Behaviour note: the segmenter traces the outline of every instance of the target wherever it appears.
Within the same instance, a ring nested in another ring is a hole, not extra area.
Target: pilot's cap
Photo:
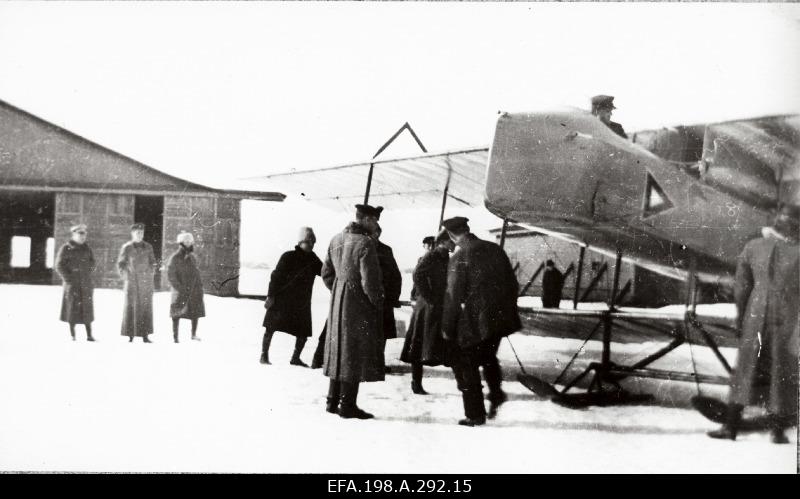
[[[593,109],[616,109],[613,103],[614,97],[607,95],[597,95],[591,98],[591,104]]]
[[[87,225],[83,224],[78,224],[71,227],[70,230],[71,233],[79,233],[86,234],[87,232]]]
[[[130,226],[130,230],[131,232],[139,230],[145,231],[145,225],[142,223],[135,223]]]
[[[364,216],[371,216],[377,218],[375,219],[380,219],[380,215],[383,210],[382,206],[375,207],[365,204],[357,204],[355,206],[358,213]]]
[[[442,224],[445,229],[451,232],[457,232],[470,229],[467,223],[469,219],[465,217],[456,216],[449,219],[443,221]]]

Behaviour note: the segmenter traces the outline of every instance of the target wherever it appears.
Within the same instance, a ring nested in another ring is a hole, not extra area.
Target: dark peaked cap
[[[426,236],[422,241],[423,244],[434,244],[435,240],[435,237],[433,236]]]
[[[444,228],[451,232],[456,231],[463,229],[468,229],[467,223],[469,219],[464,217],[457,216],[443,221],[442,224]]]
[[[145,225],[142,223],[135,223],[130,226],[130,231],[141,230],[145,230]]]
[[[607,95],[598,95],[591,98],[591,103],[593,108],[606,109],[616,109],[613,103],[614,97]]]
[[[383,210],[383,207],[375,207],[368,205],[362,204],[355,205],[357,212],[365,216],[372,216],[376,218],[376,219],[380,219],[380,215]]]

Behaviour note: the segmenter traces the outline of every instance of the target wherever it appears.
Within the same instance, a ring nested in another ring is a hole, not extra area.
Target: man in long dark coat
[[[82,224],[71,227],[71,239],[59,249],[54,267],[63,280],[63,293],[60,320],[69,324],[70,333],[73,341],[76,339],[75,324],[84,324],[87,336],[87,341],[93,342],[91,324],[94,318],[93,311],[93,280],[92,275],[96,267],[92,251],[86,243],[87,235],[87,226]]]
[[[542,295],[542,304],[544,308],[559,308],[562,295],[563,275],[555,266],[553,260],[547,259],[545,269],[543,274],[542,285],[543,290]]]
[[[382,310],[384,296],[379,263],[375,242],[370,236],[377,226],[378,209],[368,205],[357,205],[356,221],[351,223],[331,240],[322,272],[323,280],[332,293],[327,326],[327,333],[323,366],[324,374],[330,378],[326,411],[339,414],[343,418],[367,419],[374,417],[356,406],[359,382],[384,381]]]
[[[426,254],[434,249],[435,245],[435,236],[427,236],[423,238],[422,243],[424,251],[423,256],[418,259],[417,264],[423,259]],[[410,299],[414,302],[417,298],[417,294],[416,285],[413,285],[410,294]]]
[[[465,217],[455,217],[442,222],[451,238],[459,248],[450,259],[448,267],[447,289],[443,307],[442,329],[443,337],[454,344],[456,351],[453,369],[462,395],[466,418],[459,421],[460,425],[473,426],[485,424],[487,414],[484,405],[479,367],[483,367],[483,373],[489,389],[490,410],[489,417],[494,417],[499,406],[507,399],[501,387],[502,373],[496,355],[502,338],[522,328],[517,307],[518,283],[512,266],[504,250],[497,244],[482,240],[471,233]]]
[[[776,443],[788,443],[784,428],[796,424],[798,387],[798,343],[800,299],[800,208],[786,205],[780,210],[773,226],[762,229],[762,236],[747,243],[739,258],[736,271],[735,298],[738,314],[738,324],[741,335],[736,367],[731,378],[727,423],[720,429],[708,433],[711,437],[735,440],[743,409],[747,405],[764,404],[776,422],[772,430],[772,440]]]
[[[402,290],[402,275],[393,254],[392,248],[379,240],[382,233],[381,225],[378,225],[372,235],[376,243],[376,247],[381,271],[384,294],[382,325],[384,336],[384,340],[382,350],[385,350],[385,346],[386,340],[397,337],[396,323],[393,309],[401,307],[399,301]],[[391,372],[387,365],[385,372]]]
[[[441,335],[441,326],[442,310],[447,282],[447,270],[450,252],[456,247],[445,230],[435,238],[435,248],[422,257],[415,268],[413,278],[417,292],[417,299],[409,323],[400,359],[412,365],[412,392],[416,394],[427,394],[422,385],[423,365],[432,366],[449,365],[445,353],[444,341]]]
[[[315,278],[321,274],[322,262],[313,251],[316,239],[312,228],[302,227],[298,239],[298,243],[294,250],[285,252],[280,258],[275,269],[272,273],[265,305],[267,309],[263,323],[265,330],[262,345],[261,364],[269,364],[269,347],[275,331],[283,331],[296,337],[294,352],[290,361],[291,365],[309,367],[299,358],[307,340],[312,334],[311,300]]]
[[[201,340],[197,335],[198,319],[205,316],[203,285],[200,272],[194,252],[194,239],[191,233],[183,232],[178,235],[177,241],[180,247],[169,257],[167,268],[168,279],[172,289],[171,296],[170,315],[172,319],[172,323],[174,342],[179,343],[179,319],[189,319],[191,323],[191,340]]]
[[[117,263],[119,272],[124,281],[124,304],[121,334],[130,338],[131,343],[135,337],[142,337],[145,343],[151,343],[148,336],[153,333],[153,300],[154,272],[158,264],[151,245],[144,240],[144,224],[136,223],[131,226],[132,240],[125,243],[121,248]]]

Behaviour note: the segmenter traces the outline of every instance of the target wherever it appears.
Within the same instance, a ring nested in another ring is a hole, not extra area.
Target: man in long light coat
[[[800,207],[785,205],[777,214],[774,225],[763,229],[762,236],[747,243],[739,258],[736,274],[735,296],[740,334],[740,343],[736,367],[731,378],[727,423],[720,429],[708,433],[711,437],[735,440],[744,406],[763,403],[775,421],[772,431],[772,441],[776,443],[788,443],[784,429],[796,423],[798,388],[798,344],[800,296]]]
[[[153,331],[153,308],[154,274],[157,264],[152,246],[143,240],[144,236],[144,224],[136,223],[131,226],[132,240],[124,244],[121,248],[117,263],[119,272],[124,281],[124,304],[121,334],[130,338],[131,343],[135,337],[142,337],[145,343],[151,343],[148,337]]]
[[[328,319],[323,368],[324,374],[330,378],[327,412],[338,413],[343,418],[367,419],[374,417],[356,406],[359,382],[384,381],[382,310],[384,295],[378,258],[375,242],[370,236],[377,226],[378,210],[370,205],[357,205],[356,221],[351,223],[331,241],[322,270],[322,279],[332,292]]]

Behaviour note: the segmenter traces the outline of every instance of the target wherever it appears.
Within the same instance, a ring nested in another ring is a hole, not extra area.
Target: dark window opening
[[[145,229],[144,240],[152,245],[155,257],[158,262],[158,268],[162,266],[163,229],[164,198],[156,196],[135,196],[134,217],[134,222],[145,224]],[[157,269],[154,276],[154,285],[156,290],[161,290],[161,271]]]
[[[0,282],[35,284],[51,284],[53,280],[53,272],[48,253],[48,241],[54,237],[55,194],[50,193],[19,191],[0,192]]]

